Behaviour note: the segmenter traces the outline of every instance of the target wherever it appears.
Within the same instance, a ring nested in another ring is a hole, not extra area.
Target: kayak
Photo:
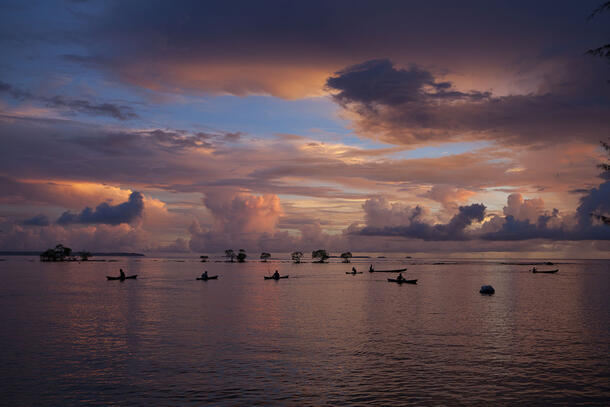
[[[117,280],[132,279],[136,279],[137,277],[137,275],[130,275],[132,276],[127,276],[123,279],[120,277],[107,276],[107,280]]]
[[[550,274],[558,272],[558,269],[554,269],[556,270],[532,270],[533,273],[545,273]]]
[[[400,284],[404,283],[409,284],[417,284],[418,279],[408,280],[404,279],[402,280],[387,278],[388,282],[394,282]]]
[[[364,272],[346,272],[346,274],[354,275],[358,274],[362,274]]]
[[[277,280],[286,278],[290,277],[287,275],[283,275],[285,276],[281,276],[278,278],[274,277],[270,277],[264,276],[264,279],[267,280]]]
[[[407,270],[407,268],[401,268],[403,269],[387,270],[379,270],[369,269],[369,272],[373,272],[388,273],[396,273],[403,272]]]
[[[218,277],[218,275],[214,275],[216,276],[210,276],[206,278],[198,277],[197,276],[196,280],[201,280],[205,281],[213,279],[217,279]]]

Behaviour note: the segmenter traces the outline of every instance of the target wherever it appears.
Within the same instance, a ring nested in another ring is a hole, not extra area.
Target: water
[[[119,262],[41,263],[27,257],[8,257],[0,265],[3,283],[0,292],[0,402],[5,405],[245,405],[306,405],[505,404],[530,404],[608,405],[610,398],[610,327],[610,261],[560,261],[558,275],[530,274],[526,265],[508,265],[495,261],[453,261],[449,264],[409,259],[407,278],[418,278],[418,285],[388,284],[385,274],[346,275],[352,266],[339,263],[297,265],[286,262],[232,264],[212,262],[203,264],[195,260],[117,258]],[[364,271],[372,261],[379,268],[396,268],[406,264],[404,259],[355,259],[353,265]],[[138,280],[106,281],[105,275],[117,275],[119,266]],[[261,278],[277,268],[290,279],[268,282]],[[194,281],[204,268],[221,277],[215,281]],[[493,297],[477,293],[482,284],[492,284],[497,291]]]

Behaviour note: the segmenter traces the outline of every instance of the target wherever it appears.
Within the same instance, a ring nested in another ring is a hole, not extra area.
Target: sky
[[[76,250],[203,254],[243,248],[251,253],[305,251],[324,248],[332,252],[394,252],[433,255],[547,255],[561,257],[609,257],[610,229],[591,214],[610,214],[610,177],[597,166],[609,159],[599,142],[610,138],[610,60],[585,54],[587,50],[607,44],[610,37],[610,8],[590,17],[601,1],[257,1],[0,1],[0,250],[43,250],[61,242]]]

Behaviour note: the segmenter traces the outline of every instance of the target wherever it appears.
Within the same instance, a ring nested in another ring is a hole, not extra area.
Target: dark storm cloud
[[[20,224],[24,226],[46,226],[50,225],[50,223],[49,219],[46,215],[42,214],[40,214],[31,218],[21,221]]]
[[[469,1],[458,3],[449,1],[425,2],[385,1],[383,5],[370,1],[289,1],[273,0],[263,1],[203,2],[194,0],[174,2],[143,1],[109,1],[102,7],[79,6],[73,26],[54,28],[63,35],[52,32],[50,27],[31,27],[22,21],[6,30],[16,39],[35,31],[38,37],[53,38],[59,42],[65,42],[66,33],[85,50],[80,54],[72,50],[62,53],[64,60],[99,68],[127,82],[154,89],[184,92],[204,91],[236,94],[265,93],[293,98],[319,91],[308,86],[323,86],[324,76],[342,67],[382,56],[407,65],[410,61],[466,74],[470,70],[484,70],[491,66],[535,67],[539,61],[569,51],[571,55],[579,55],[598,41],[600,29],[585,20],[596,3],[561,1],[514,2]],[[299,81],[307,86],[294,88]],[[440,97],[456,97],[451,95],[439,93]]]
[[[551,82],[545,92],[522,95],[494,96],[489,92],[470,91],[464,92],[455,90],[452,83],[438,81],[432,73],[417,67],[403,69],[395,66],[388,60],[373,60],[364,63],[348,67],[338,72],[327,80],[327,88],[333,92],[335,101],[355,114],[358,129],[373,136],[398,144],[412,144],[447,141],[462,139],[487,139],[512,144],[533,144],[551,141],[570,141],[576,136],[582,140],[597,141],[610,132],[610,123],[603,118],[610,117],[610,100],[593,80],[600,80],[599,72],[591,76],[590,67],[574,66],[574,70],[581,70],[582,78],[572,78],[565,82]]]
[[[84,99],[73,99],[58,95],[52,96],[37,96],[28,91],[19,88],[7,83],[0,81],[0,93],[6,93],[16,99],[40,102],[49,107],[96,116],[105,116],[112,117],[119,120],[125,120],[134,119],[139,117],[130,106],[107,103],[98,104]]]
[[[326,87],[332,91],[339,91],[332,97],[341,104],[346,105],[353,103],[360,103],[371,109],[378,104],[389,106],[395,106],[410,102],[426,103],[433,99],[448,100],[481,100],[490,96],[489,92],[474,92],[464,93],[452,89],[452,84],[448,82],[437,82],[431,73],[414,65],[408,69],[400,69],[393,66],[392,62],[386,59],[379,59],[352,66],[338,72],[327,80]]]
[[[100,204],[94,209],[87,207],[79,213],[75,213],[68,211],[64,212],[56,222],[63,225],[75,223],[86,224],[99,224],[118,225],[122,223],[129,223],[137,219],[142,215],[144,208],[144,203],[142,194],[138,192],[132,192],[128,201],[114,206],[104,202]]]

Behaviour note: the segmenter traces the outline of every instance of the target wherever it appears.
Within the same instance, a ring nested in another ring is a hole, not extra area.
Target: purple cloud
[[[104,202],[100,204],[94,209],[87,207],[79,213],[73,213],[69,211],[64,212],[57,221],[57,223],[63,225],[75,223],[86,224],[99,224],[118,225],[122,223],[130,223],[141,216],[144,209],[143,195],[138,192],[132,192],[128,201],[114,206]]]

